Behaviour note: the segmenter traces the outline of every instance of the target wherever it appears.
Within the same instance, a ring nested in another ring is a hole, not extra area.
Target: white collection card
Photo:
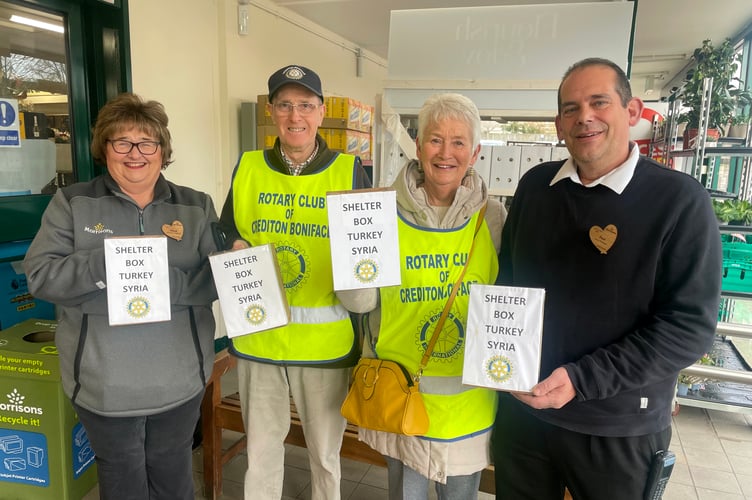
[[[266,244],[244,249],[214,254],[209,257],[227,332],[229,338],[253,333],[285,325],[290,322],[290,312],[280,275],[275,249],[271,244]]]
[[[540,366],[545,289],[472,284],[471,288],[463,371],[463,384],[485,387],[503,391],[520,392],[529,392],[538,381]]]
[[[108,238],[104,239],[109,325],[137,324],[171,320],[171,310],[167,242],[164,236],[154,237],[122,237]]]
[[[401,284],[396,204],[396,190],[376,188],[346,192],[328,193],[327,202],[330,244],[331,248],[334,290],[343,290],[380,287]]]

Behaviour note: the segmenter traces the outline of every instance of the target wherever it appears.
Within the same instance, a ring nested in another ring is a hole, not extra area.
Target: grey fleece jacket
[[[143,209],[121,191],[113,179],[107,173],[89,182],[76,184],[58,191],[43,215],[41,227],[27,253],[24,264],[30,291],[33,295],[58,305],[59,321],[56,338],[64,391],[75,403],[88,410],[104,416],[138,416],[160,413],[181,405],[200,393],[211,373],[214,357],[213,343],[215,324],[211,306],[216,297],[208,259],[209,253],[217,250],[212,230],[217,218],[213,204],[208,195],[169,182],[160,175],[155,187],[154,200]],[[171,321],[110,327],[108,320],[105,265],[103,240],[108,237],[148,235],[162,235],[162,226],[177,220],[183,224],[184,232],[182,240],[167,238],[171,310]]]

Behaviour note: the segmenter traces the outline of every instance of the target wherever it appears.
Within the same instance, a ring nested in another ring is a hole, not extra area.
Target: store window
[[[73,171],[69,99],[69,66],[67,58],[65,24],[62,16],[0,0],[0,197],[53,193],[57,186],[73,183]]]

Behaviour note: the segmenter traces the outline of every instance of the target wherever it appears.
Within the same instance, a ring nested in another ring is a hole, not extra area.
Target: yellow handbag
[[[341,409],[342,415],[349,421],[364,428],[407,435],[423,435],[428,431],[429,421],[417,381],[413,379],[404,367],[397,362],[372,358],[361,358],[354,371],[353,382]]]
[[[464,265],[447,301],[415,375],[411,375],[406,368],[397,362],[373,358],[361,358],[354,369],[353,380],[348,393],[341,407],[341,414],[349,421],[361,427],[374,430],[407,435],[425,435],[429,427],[429,420],[419,388],[419,383],[422,372],[428,362],[465,273],[474,248],[474,239]],[[485,211],[485,204],[480,211],[475,230],[476,235],[482,223]]]

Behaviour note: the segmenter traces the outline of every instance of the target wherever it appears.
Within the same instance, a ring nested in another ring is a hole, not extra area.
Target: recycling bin
[[[0,332],[0,492],[2,499],[30,499],[79,500],[95,486],[97,479],[94,455],[85,432],[67,396],[63,393],[57,352],[54,341],[55,322],[50,320],[28,319]]]

